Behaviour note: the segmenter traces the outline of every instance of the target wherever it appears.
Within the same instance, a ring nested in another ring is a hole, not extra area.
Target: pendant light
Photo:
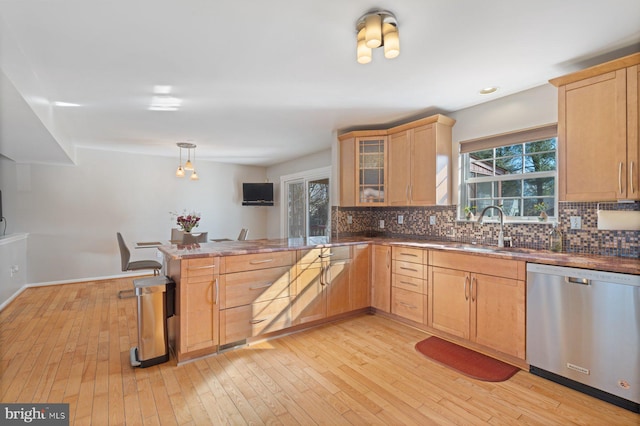
[[[181,142],[176,144],[180,150],[180,163],[178,168],[176,171],[176,177],[181,178],[185,176],[185,170],[193,171],[190,176],[190,180],[200,180],[195,170],[194,165],[191,160],[191,151],[193,148],[194,154],[194,163],[195,161],[195,152],[196,144]],[[184,165],[182,165],[182,150],[183,148],[188,150],[188,159]]]

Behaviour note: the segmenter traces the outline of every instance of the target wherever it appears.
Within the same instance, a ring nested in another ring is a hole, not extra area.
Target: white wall
[[[26,284],[27,263],[26,259],[28,234],[11,234],[13,235],[0,236],[0,310],[13,299]]]
[[[267,232],[268,238],[280,238],[281,234],[281,222],[280,218],[281,206],[279,202],[280,198],[280,177],[282,176],[315,169],[330,166],[332,165],[332,150],[328,149],[293,160],[285,162],[272,166],[267,169],[267,180],[274,183],[274,195],[275,203],[273,207],[262,207],[262,209],[267,209],[267,224],[268,230]],[[338,199],[330,201],[332,205],[338,205]],[[337,180],[330,185],[334,188],[337,188]]]
[[[458,142],[467,140],[514,131],[557,122],[557,88],[548,83],[547,84],[452,113],[447,115],[457,120],[453,128],[452,133],[453,194],[452,204],[458,204],[459,165],[458,156],[459,149]]]
[[[267,215],[263,210],[243,207],[241,203],[243,181],[263,181],[266,176],[266,168],[224,164],[198,160],[196,165],[200,180],[196,182],[174,177],[177,159],[85,149],[77,149],[77,166],[37,165],[20,165],[5,159],[1,160],[0,185],[3,195],[4,216],[8,219],[8,233],[29,232],[27,282],[31,284],[112,276],[121,274],[119,251],[115,234],[121,232],[131,249],[134,259],[155,257],[155,249],[133,249],[136,241],[169,240],[171,228],[175,226],[169,215],[170,211],[194,210],[202,213],[201,224],[197,231],[208,231],[210,238],[236,238],[241,227],[250,227],[250,238],[266,238]]]

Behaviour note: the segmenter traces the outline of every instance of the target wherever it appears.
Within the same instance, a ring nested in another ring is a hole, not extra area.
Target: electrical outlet
[[[16,264],[12,265],[11,264],[10,271],[10,276],[12,277],[19,272],[19,266]]]
[[[353,219],[352,215],[348,215],[347,218],[347,224],[351,224],[353,223]]]
[[[380,229],[384,229],[384,220],[380,220],[379,223],[379,227]]]
[[[403,215],[398,215],[397,218],[397,223],[399,224],[403,224],[403,219],[404,221]]]
[[[436,217],[435,215],[431,215],[429,218],[429,224],[431,225],[435,225],[436,223]]]
[[[581,217],[579,216],[570,216],[570,228],[573,229],[581,229]]]

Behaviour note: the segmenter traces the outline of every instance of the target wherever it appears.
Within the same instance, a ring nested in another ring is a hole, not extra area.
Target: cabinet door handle
[[[468,290],[469,286],[469,278],[467,275],[465,278],[464,292],[465,296],[465,300],[469,300],[469,294]]]
[[[251,320],[250,323],[251,324],[253,325],[258,324],[267,320],[267,318],[262,318],[264,319],[259,319]]]
[[[400,281],[401,284],[409,285],[411,286],[418,287],[418,284],[417,284],[410,282],[404,281]]]
[[[388,270],[390,266],[390,250],[387,250],[386,257],[386,266]]]
[[[405,193],[406,199],[409,200],[410,198],[409,189],[410,187],[411,186],[407,185]]]
[[[272,262],[275,260],[271,258],[271,259],[258,260],[254,260],[250,261],[250,264],[254,265],[258,264],[262,264]]]
[[[634,175],[633,171],[634,167],[634,163],[632,160],[629,165],[629,173],[630,195],[631,195],[635,192],[634,189],[634,181],[633,177]]]
[[[325,270],[326,266],[324,264],[321,268],[320,275],[320,283],[323,287],[325,285],[324,278],[325,274]]]
[[[471,298],[473,302],[475,302],[477,294],[477,286],[476,277],[473,277],[471,280],[470,288]],[[476,284],[474,289],[474,283]]]
[[[415,254],[411,253],[405,253],[403,252],[399,254],[402,256],[406,256],[415,257],[419,257]]]
[[[414,305],[411,305],[403,302],[399,302],[399,304],[410,309],[415,309],[418,308]]]
[[[400,269],[405,270],[416,272],[419,272],[416,269],[404,267],[400,267]]]
[[[273,285],[273,282],[268,282],[268,283],[258,286],[253,286],[248,289],[250,290],[257,290],[267,288]]]
[[[622,186],[622,172],[623,162],[620,162],[619,165],[619,193],[621,194],[623,193]]]
[[[409,199],[411,202],[412,198],[412,185],[410,185],[409,188]]]
[[[327,254],[322,254],[317,257],[321,258],[327,258],[333,256],[333,253],[331,252]]]
[[[215,300],[214,304],[218,305],[219,291],[219,285],[218,278],[216,278],[215,281]]]

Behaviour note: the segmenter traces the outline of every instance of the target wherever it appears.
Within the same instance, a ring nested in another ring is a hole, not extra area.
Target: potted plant
[[[199,226],[200,217],[200,213],[192,212],[188,214],[185,209],[184,214],[180,215],[176,213],[171,212],[170,214],[175,218],[177,224],[181,230],[187,233],[190,233],[192,229]]]
[[[476,208],[476,206],[465,206],[464,208],[465,218],[468,220],[473,220],[474,218],[474,214],[473,212]]]
[[[548,218],[548,214],[547,216],[546,210],[548,207],[544,201],[534,205],[535,212],[539,212],[538,220],[542,222],[547,220]]]

